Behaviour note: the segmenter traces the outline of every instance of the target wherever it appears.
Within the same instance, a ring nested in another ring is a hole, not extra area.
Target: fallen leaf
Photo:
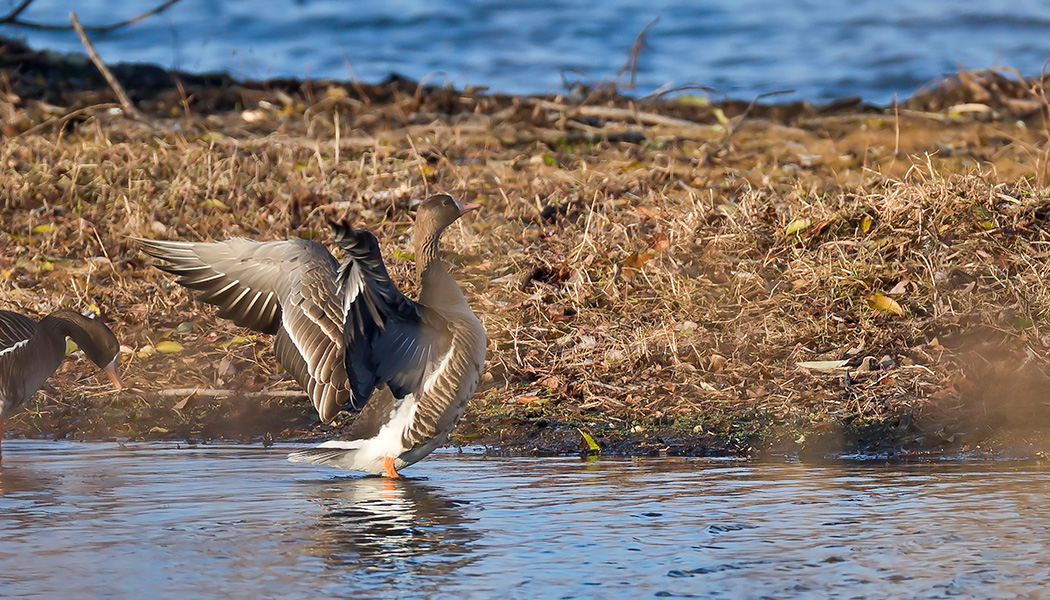
[[[591,435],[579,428],[578,430],[582,437],[583,444],[588,453],[600,453],[600,448]]]
[[[335,99],[341,99],[349,97],[349,92],[345,88],[337,86],[332,86],[325,89],[324,95],[326,98]]]
[[[220,362],[217,368],[217,375],[222,378],[229,374],[233,373],[232,362],[229,357],[224,357]]]
[[[876,293],[868,298],[868,305],[873,309],[898,315],[899,316],[903,316],[904,312],[901,306],[893,299],[882,294]]]
[[[826,218],[828,219],[823,219],[811,225],[808,230],[808,234],[815,237],[820,235],[834,220],[830,218]]]
[[[812,221],[808,219],[797,219],[788,224],[785,231],[786,237],[803,231],[810,226]]]
[[[156,351],[164,354],[181,352],[184,347],[176,342],[165,340],[156,344]]]
[[[728,364],[728,359],[721,355],[717,354],[713,354],[708,357],[707,364],[708,371],[717,372],[723,370]]]
[[[249,341],[249,338],[242,336],[235,336],[235,337],[223,343],[219,344],[219,348],[223,349],[227,349],[231,346],[243,344]]]
[[[1015,317],[1011,322],[1012,326],[1018,329],[1026,329],[1031,328],[1035,325],[1033,321],[1029,319],[1021,317]]]
[[[634,252],[624,261],[623,266],[626,268],[640,269],[645,263],[652,259],[654,255],[648,252]]]
[[[706,107],[711,105],[710,99],[705,96],[689,94],[676,97],[676,101],[681,104]]]
[[[249,123],[254,122],[261,121],[267,118],[267,112],[260,110],[246,110],[241,112],[241,117],[244,121]]]
[[[48,233],[53,232],[56,228],[54,224],[48,223],[46,224],[41,224],[36,226],[31,230],[35,233]]]
[[[661,234],[655,242],[653,243],[652,248],[655,252],[661,252],[665,250],[669,247],[670,243],[669,239]]]
[[[729,125],[730,121],[721,108],[716,107],[712,108],[712,112],[716,119],[721,125],[725,127]]]
[[[675,325],[674,331],[679,332],[690,332],[694,331],[700,327],[696,322],[686,320]]]
[[[984,229],[988,230],[995,229],[997,226],[994,220],[994,215],[985,208],[977,204],[973,209],[973,213],[977,220],[979,225]]]
[[[807,361],[797,363],[797,366],[817,371],[830,371],[847,366],[848,360],[830,360],[828,361]]]
[[[573,307],[562,304],[553,304],[548,307],[548,314],[551,316],[552,320],[559,321],[570,321],[577,314],[577,310]]]
[[[192,394],[181,400],[173,406],[173,410],[181,410],[185,408],[191,400],[195,398],[197,394]]]
[[[556,376],[551,376],[541,380],[539,383],[544,386],[554,391],[563,391],[564,382],[562,378],[555,375]]]
[[[228,210],[228,206],[224,203],[216,199],[207,199],[202,203],[202,207],[216,209],[222,211]]]
[[[887,295],[892,296],[899,296],[905,294],[910,280],[906,279],[903,279],[896,284],[895,284],[893,288],[887,292]]]

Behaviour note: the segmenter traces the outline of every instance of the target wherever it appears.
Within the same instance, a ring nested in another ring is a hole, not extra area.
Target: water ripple
[[[1041,0],[958,0],[951,2],[805,0],[716,2],[712,0],[611,0],[600,3],[543,0],[513,4],[498,0],[403,0],[349,5],[338,0],[259,0],[252,2],[215,2],[184,0],[169,11],[125,29],[94,36],[99,52],[110,62],[143,61],[196,72],[225,71],[239,77],[260,78],[281,76],[346,79],[349,75],[376,82],[395,71],[417,79],[429,77],[459,86],[480,85],[511,93],[561,92],[563,72],[583,72],[570,78],[594,82],[615,77],[639,31],[654,18],[662,19],[648,34],[649,51],[642,56],[637,75],[639,90],[650,91],[669,83],[713,85],[734,96],[747,97],[774,90],[796,89],[795,98],[817,100],[858,94],[871,102],[889,102],[894,94],[904,98],[929,81],[963,68],[1011,66],[1033,76],[1050,56],[1050,19]],[[155,4],[150,0],[116,3],[105,0],[79,0],[75,6],[84,23],[103,23],[130,16]],[[0,29],[0,34],[25,36],[31,44],[63,51],[82,51],[73,33]],[[35,0],[24,17],[39,21],[54,21],[70,9],[63,0]]]
[[[282,597],[428,598],[499,597],[634,598],[647,596],[712,598],[1039,597],[1050,562],[1042,552],[1050,542],[1050,473],[1042,465],[945,463],[902,466],[870,464],[765,464],[681,459],[506,459],[442,451],[407,472],[413,479],[398,481],[310,469],[284,461],[285,448],[212,447],[178,448],[162,444],[117,445],[8,441],[0,483],[0,597],[139,597],[146,588],[157,598]]]

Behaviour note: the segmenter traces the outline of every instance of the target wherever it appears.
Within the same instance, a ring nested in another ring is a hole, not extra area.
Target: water
[[[796,89],[792,98],[815,100],[857,94],[870,101],[886,103],[895,95],[907,96],[924,83],[964,67],[972,69],[1006,65],[1033,76],[1050,56],[1050,14],[1043,0],[969,0],[856,2],[848,0],[607,0],[603,2],[474,0],[402,0],[350,3],[337,0],[257,0],[252,2],[183,0],[169,11],[114,33],[92,35],[106,61],[144,61],[191,71],[227,71],[239,77],[262,78],[274,76],[381,79],[392,71],[458,86],[481,85],[511,93],[540,93],[561,91],[563,70],[573,80],[596,81],[616,76],[637,34],[654,18],[661,18],[648,37],[650,49],[641,59],[637,82],[642,94],[668,84],[706,84],[740,99],[775,90]],[[106,0],[35,0],[24,19],[63,24],[72,8],[85,24],[111,23],[153,7],[160,0],[139,0],[117,3]],[[44,32],[0,27],[0,34],[25,36],[33,46],[81,52],[81,44],[72,32]],[[13,5],[15,0],[0,0],[0,9]]]
[[[0,485],[0,598],[141,598],[144,589],[154,598],[623,598],[997,598],[1042,597],[1049,573],[1050,469],[1031,463],[945,463],[900,466],[869,464],[758,464],[711,460],[497,458],[441,451],[406,472],[414,478],[403,481],[347,475],[285,462],[285,448],[137,445],[6,441]]]

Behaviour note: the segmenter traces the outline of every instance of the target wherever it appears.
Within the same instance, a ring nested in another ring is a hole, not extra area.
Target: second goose
[[[99,320],[86,317],[74,311],[64,309],[53,312],[39,321],[13,311],[0,310],[0,441],[3,434],[3,420],[34,394],[56,370],[66,356],[66,337],[71,338],[92,362],[104,371],[119,391],[123,387],[117,371],[119,348],[119,342],[110,329]]]

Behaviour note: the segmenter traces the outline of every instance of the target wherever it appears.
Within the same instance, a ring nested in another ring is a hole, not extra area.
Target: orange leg
[[[395,458],[391,457],[386,457],[384,460],[384,464],[385,472],[386,476],[392,478],[399,478],[401,477],[396,470],[394,464]]]

